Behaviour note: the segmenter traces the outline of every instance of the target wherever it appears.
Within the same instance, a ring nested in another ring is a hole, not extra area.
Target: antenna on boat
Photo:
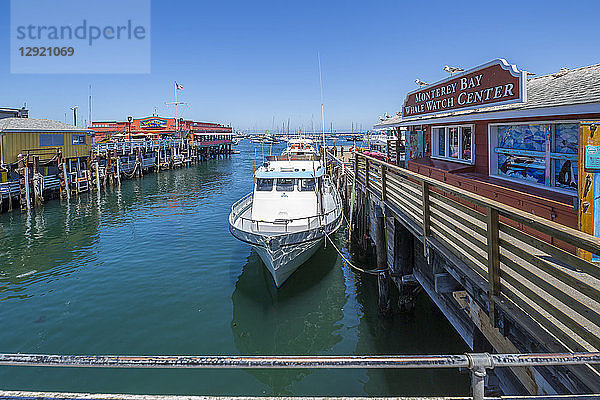
[[[322,128],[323,151],[323,159],[324,169],[325,175],[327,172],[326,148],[325,135],[325,131],[324,110],[323,91],[322,76],[321,63],[320,58],[320,54],[321,53],[317,52],[318,60],[319,73],[320,83],[320,90],[321,106]]]

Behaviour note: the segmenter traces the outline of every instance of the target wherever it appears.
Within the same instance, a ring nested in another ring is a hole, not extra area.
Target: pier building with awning
[[[231,135],[233,131],[231,126],[227,126],[222,124],[196,121],[183,119],[167,118],[155,116],[141,118],[132,118],[131,121],[100,121],[92,122],[91,130],[94,130],[96,142],[109,141],[129,140],[130,139],[134,140],[174,138],[187,137],[194,133]]]
[[[407,169],[425,175],[571,227],[578,228],[578,188],[581,181],[580,126],[600,120],[600,64],[571,69],[564,68],[549,75],[535,76],[502,59],[498,59],[420,88],[407,94],[400,113],[375,125],[376,130],[405,130]]]

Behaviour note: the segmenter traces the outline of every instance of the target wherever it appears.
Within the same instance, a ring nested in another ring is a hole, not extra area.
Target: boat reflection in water
[[[333,347],[342,340],[342,335],[336,332],[342,327],[343,306],[346,301],[343,273],[337,262],[337,252],[329,246],[320,250],[282,287],[277,289],[256,252],[253,250],[237,282],[232,296],[233,306],[233,319],[231,325],[235,345],[241,355],[319,355],[332,354]],[[258,370],[251,369],[246,371],[271,388],[274,395],[291,395],[293,383],[312,373],[311,370],[296,370],[280,369]]]

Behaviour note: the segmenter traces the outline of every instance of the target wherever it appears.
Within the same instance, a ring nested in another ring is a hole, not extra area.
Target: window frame
[[[550,156],[557,153],[553,150],[556,138],[555,135],[556,130],[555,125],[560,124],[580,124],[581,120],[564,119],[566,120],[534,121],[527,120],[527,121],[492,123],[488,123],[488,175],[496,178],[533,187],[544,189],[572,196],[578,196],[578,189],[567,189],[556,185],[555,161],[558,158]],[[550,186],[521,179],[516,179],[509,176],[499,174],[498,169],[498,158],[495,150],[498,146],[498,126],[518,126],[520,125],[551,125],[551,132],[549,149],[546,153],[547,165],[550,169]],[[579,157],[579,151],[572,155]],[[564,155],[570,153],[560,153]]]
[[[470,165],[475,165],[475,124],[454,124],[452,125],[431,125],[431,158],[436,159]],[[471,159],[467,160],[460,157],[463,155],[463,128],[470,128],[471,132]],[[450,128],[458,128],[458,158],[450,157]],[[439,155],[439,129],[444,129],[444,156]]]
[[[273,178],[256,178],[255,189],[255,191],[260,192],[272,192],[275,186],[275,179]],[[263,180],[267,181],[270,180],[271,182],[270,188],[269,190],[261,189],[261,187],[258,182],[259,180]]]
[[[85,134],[72,134],[71,137],[71,141],[72,145],[76,146],[79,145],[86,145],[87,143],[87,135]],[[83,136],[83,143],[80,142],[76,143],[75,142],[75,138],[78,138],[80,141]]]
[[[39,137],[40,148],[41,147],[64,147],[65,145],[65,134],[63,133],[41,133]],[[43,139],[50,139],[51,144],[45,144]],[[62,140],[54,140],[60,138]],[[56,142],[61,142],[59,143],[54,143]]]
[[[296,179],[294,178],[274,178],[276,179],[275,184],[275,191],[280,192],[294,192],[296,189]],[[280,180],[290,180],[292,181],[291,186],[291,190],[286,189],[285,190],[283,186],[280,186]]]
[[[314,178],[302,178],[298,179],[298,191],[303,192],[315,192],[317,185],[317,184]],[[312,182],[313,186],[311,189],[303,189],[303,183],[305,182]]]

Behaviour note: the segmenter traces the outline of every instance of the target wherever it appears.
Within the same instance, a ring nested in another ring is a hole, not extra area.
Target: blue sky
[[[368,129],[385,112],[392,114],[400,110],[406,93],[416,88],[415,78],[431,82],[447,77],[442,68],[445,64],[470,68],[499,57],[538,75],[555,72],[563,66],[573,68],[600,62],[600,43],[597,25],[591,16],[600,14],[600,1],[555,2],[551,1],[502,2],[396,1],[383,2],[351,1],[311,1],[295,2],[273,1],[204,1],[198,0],[152,1],[151,38],[151,74],[96,74],[10,74],[9,51],[9,1],[3,0],[0,7],[0,55],[0,106],[17,107],[26,102],[32,117],[62,120],[69,106],[80,105],[82,119],[87,117],[88,87],[92,84],[94,95],[94,120],[124,120],[128,114],[137,117],[150,115],[156,106],[160,115],[172,116],[175,111],[163,105],[173,97],[173,80],[185,85],[179,99],[190,103],[183,111],[184,118],[233,124],[238,129],[270,129],[274,117],[276,128],[289,118],[291,129],[320,125],[320,104],[317,50],[321,55],[323,72],[326,126],[332,122],[336,130],[349,130],[352,122]]]

